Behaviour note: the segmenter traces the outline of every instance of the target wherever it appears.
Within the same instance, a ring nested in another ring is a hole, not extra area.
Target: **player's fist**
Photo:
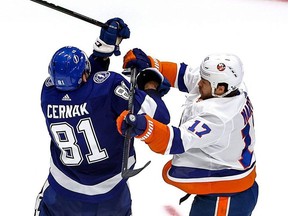
[[[147,125],[147,120],[144,114],[139,115],[135,115],[130,113],[126,110],[124,111],[123,111],[117,119],[116,121],[117,125],[117,129],[120,134],[124,136],[128,135],[127,134],[127,131],[130,130],[130,132],[129,136],[132,137],[136,137],[142,134],[146,131]]]
[[[142,50],[138,48],[134,48],[134,49],[128,51],[124,57],[123,60],[123,68],[137,68],[138,70],[142,70],[148,67],[151,67],[151,63],[149,58]],[[126,74],[124,75],[128,75],[130,74]]]
[[[112,55],[113,54],[117,56],[121,54],[119,46],[122,40],[130,37],[130,29],[129,29],[127,24],[120,18],[113,18],[108,20],[106,23],[109,27],[102,27],[101,30],[100,35],[96,40],[93,46],[93,52],[94,56],[101,57],[108,57]]]

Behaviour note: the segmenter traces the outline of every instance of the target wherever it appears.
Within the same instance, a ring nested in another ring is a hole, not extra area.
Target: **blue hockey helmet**
[[[72,46],[66,46],[59,49],[53,56],[50,62],[48,69],[52,83],[55,85],[57,89],[65,91],[69,91],[73,90],[77,88],[81,85],[82,81],[82,76],[85,71],[90,75],[91,69],[89,60],[87,56],[84,52],[77,48]]]

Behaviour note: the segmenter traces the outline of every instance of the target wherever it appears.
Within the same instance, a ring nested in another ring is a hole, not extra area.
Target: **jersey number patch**
[[[201,138],[204,135],[210,133],[211,130],[207,124],[204,123],[200,126],[202,127],[197,128],[199,129],[195,131],[196,127],[198,126],[200,122],[199,120],[195,120],[194,124],[188,128],[190,131],[195,132],[196,135]]]
[[[86,159],[89,164],[104,160],[108,158],[108,155],[106,149],[101,149],[94,129],[90,118],[84,118],[79,121],[75,130],[71,125],[66,122],[56,123],[50,125],[50,130],[56,143],[61,150],[61,154],[60,158],[63,164],[69,166],[76,166],[81,164],[83,160],[83,156],[79,147],[75,133],[79,133],[83,134],[89,153],[85,155]]]

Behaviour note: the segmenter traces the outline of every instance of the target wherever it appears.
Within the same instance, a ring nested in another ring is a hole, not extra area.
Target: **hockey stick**
[[[131,144],[131,132],[132,128],[130,127],[129,127],[126,132],[125,136],[124,145],[123,155],[122,166],[122,172],[121,174],[123,178],[127,178],[132,177],[136,175],[142,171],[143,169],[149,165],[151,161],[148,161],[142,168],[134,169],[129,169],[128,166],[128,162]],[[128,111],[133,114],[134,108],[133,104],[134,100],[135,91],[136,81],[136,74],[137,70],[138,69],[135,68],[131,69],[130,86],[128,105]]]
[[[54,4],[46,2],[47,1],[37,0],[30,0],[32,1],[40,4],[53,9],[69,15],[85,21],[100,27],[108,27],[108,25],[99,21],[93,19],[84,15],[78,13]]]

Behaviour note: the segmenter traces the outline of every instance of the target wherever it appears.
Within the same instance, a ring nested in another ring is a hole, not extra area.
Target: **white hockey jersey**
[[[183,91],[190,92],[181,120],[180,127],[171,126],[167,126],[152,120],[154,123],[154,128],[152,133],[145,141],[153,151],[163,154],[169,154],[173,155],[173,159],[164,166],[163,173],[163,177],[166,182],[177,187],[190,194],[207,194],[234,193],[244,191],[253,185],[256,177],[256,170],[255,166],[256,162],[254,151],[255,139],[253,112],[253,107],[249,98],[245,91],[240,91],[239,95],[232,97],[214,98],[198,101],[196,80],[200,78],[195,70],[188,69],[187,65],[182,64],[177,67],[177,71],[174,72],[170,70],[168,77],[162,69],[162,72],[170,81],[173,86],[178,88]]]

